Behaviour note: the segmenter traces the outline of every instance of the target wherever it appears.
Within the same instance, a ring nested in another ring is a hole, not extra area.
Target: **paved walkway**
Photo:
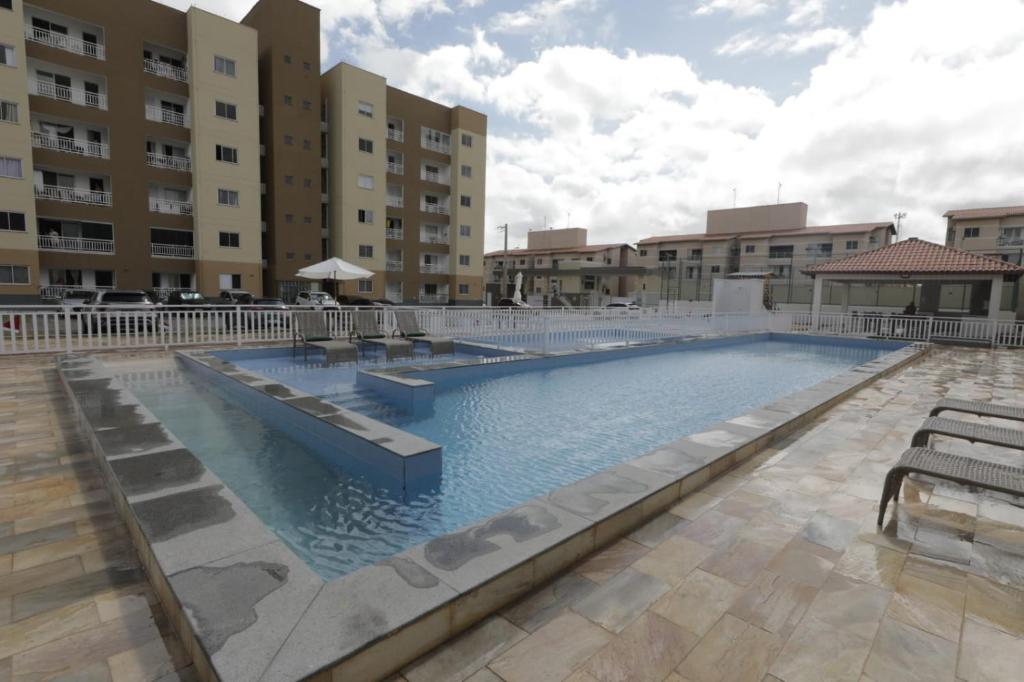
[[[943,395],[1024,404],[1024,353],[940,349],[924,362],[857,394],[813,425],[683,500],[673,510],[406,669],[400,679],[489,681],[702,680],[1012,680],[1024,669],[1024,510],[992,496],[976,496],[952,486],[911,483],[882,533],[873,524],[883,476],[933,402]],[[77,434],[51,364],[41,359],[0,359],[0,679],[192,680],[188,658],[157,605],[95,468]],[[984,455],[1019,464],[1021,455],[987,447]],[[940,441],[942,448],[981,451],[952,441]]]

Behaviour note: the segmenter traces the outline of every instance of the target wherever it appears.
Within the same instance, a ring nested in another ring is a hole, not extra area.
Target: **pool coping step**
[[[269,530],[253,512],[168,431],[95,356],[69,355],[57,359],[59,375],[156,592],[195,662],[200,678],[233,680],[374,679],[385,677],[675,504],[678,499],[812,420],[854,392],[926,355],[929,344],[909,344],[812,386],[659,447],[650,452],[334,580],[324,581]]]

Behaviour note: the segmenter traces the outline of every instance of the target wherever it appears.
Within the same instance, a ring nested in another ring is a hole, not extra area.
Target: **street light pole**
[[[895,227],[896,231],[896,241],[899,241],[900,236],[901,220],[907,216],[907,212],[896,212],[894,216],[896,223]]]

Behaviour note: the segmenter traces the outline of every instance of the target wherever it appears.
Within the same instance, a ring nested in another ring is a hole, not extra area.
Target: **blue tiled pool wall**
[[[642,329],[629,329],[610,327],[602,329],[563,331],[552,330],[548,333],[534,330],[524,331],[509,330],[501,333],[464,336],[462,340],[475,343],[532,350],[539,350],[545,346],[551,349],[565,349],[574,347],[629,342],[648,342],[666,338],[678,337],[683,335],[662,330]]]
[[[439,486],[441,473],[441,449],[413,458],[405,458],[321,419],[289,405],[253,387],[237,381],[185,356],[179,356],[179,361],[186,370],[202,376],[252,415],[264,420],[307,448],[328,466],[340,468],[350,475],[364,478],[396,499],[410,498],[436,490]]]

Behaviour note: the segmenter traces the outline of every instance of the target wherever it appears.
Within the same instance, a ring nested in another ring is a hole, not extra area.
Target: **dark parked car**
[[[529,308],[530,306],[524,302],[517,303],[514,299],[510,298],[503,298],[498,301],[496,305],[499,307],[510,307]]]
[[[200,293],[195,291],[187,290],[185,291],[173,291],[168,294],[164,302],[166,305],[183,306],[205,306],[210,305],[210,301]]]
[[[221,291],[215,303],[223,305],[252,305],[254,298],[250,292],[239,289],[230,289]]]
[[[289,309],[281,298],[271,297],[256,297],[251,299],[250,303],[244,306],[241,311],[242,327],[246,329],[256,329],[270,327],[280,327],[284,325],[288,317],[286,314],[274,315],[264,315],[261,311],[280,311],[285,314]],[[225,325],[229,330],[234,328],[236,314],[229,312],[225,317]]]

